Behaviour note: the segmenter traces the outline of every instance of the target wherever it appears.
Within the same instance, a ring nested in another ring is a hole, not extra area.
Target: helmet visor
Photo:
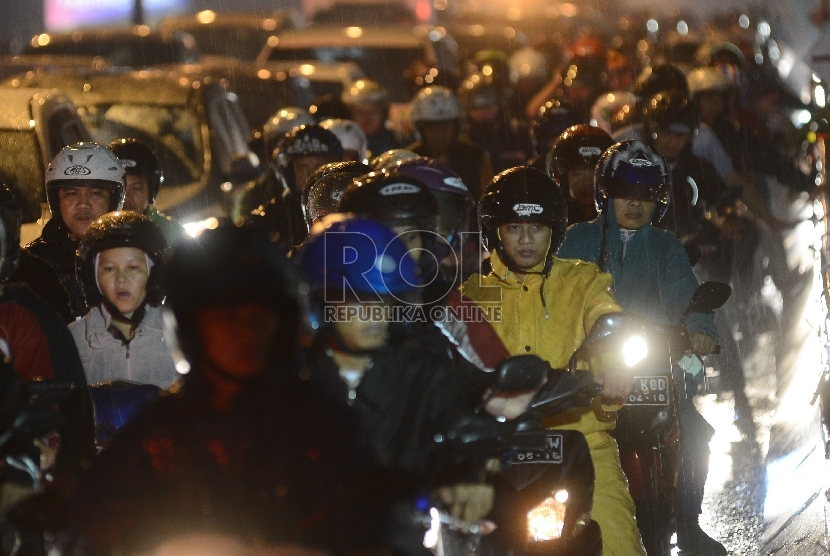
[[[647,184],[619,181],[614,181],[606,196],[610,198],[633,199],[649,202],[669,203],[670,187],[664,183],[652,184]]]

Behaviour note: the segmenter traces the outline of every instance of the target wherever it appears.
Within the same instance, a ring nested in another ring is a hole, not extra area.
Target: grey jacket
[[[164,337],[164,325],[160,308],[147,306],[145,316],[139,324],[131,341],[126,344],[108,331],[112,318],[100,305],[90,310],[85,317],[70,324],[69,329],[75,341],[89,385],[100,382],[114,380],[125,380],[146,384],[153,384],[161,388],[167,388],[181,376],[176,372],[173,360]]]

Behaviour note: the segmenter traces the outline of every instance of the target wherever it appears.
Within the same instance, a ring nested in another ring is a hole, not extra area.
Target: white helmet
[[[692,97],[693,96],[706,91],[726,93],[731,92],[734,86],[731,80],[722,72],[718,69],[713,67],[700,67],[694,69],[687,74],[687,80]]]
[[[359,161],[366,161],[368,154],[368,139],[363,131],[355,121],[343,119],[328,119],[320,122],[319,126],[330,131],[340,140],[344,150],[356,153]]]
[[[360,79],[350,84],[341,94],[341,101],[348,106],[366,103],[388,105],[390,101],[389,93],[381,84],[375,81],[367,79]]]
[[[590,124],[600,128],[611,134],[616,131],[615,118],[627,105],[631,111],[636,106],[637,98],[634,94],[628,91],[614,91],[601,95],[594,103],[590,112]]]
[[[420,122],[436,122],[454,120],[462,121],[464,116],[463,108],[460,101],[450,88],[440,86],[432,86],[420,90],[414,99],[411,114],[411,121],[415,127]]]
[[[371,160],[369,164],[372,168],[379,171],[392,166],[396,165],[397,162],[401,161],[414,159],[420,157],[415,153],[405,149],[392,149],[382,153]]]
[[[534,79],[546,81],[548,78],[548,69],[546,56],[538,51],[530,47],[525,47],[512,54],[509,61],[511,82],[515,83],[521,79]]]
[[[269,153],[273,152],[273,148],[282,137],[296,127],[302,125],[314,124],[315,120],[306,110],[296,107],[287,107],[279,110],[270,117],[263,127],[263,141],[266,146],[265,152]]]
[[[102,187],[110,190],[109,211],[121,210],[125,197],[126,177],[124,167],[112,150],[96,143],[77,143],[63,148],[48,165],[45,175],[46,195],[53,217],[60,218],[60,212],[57,189],[69,187]]]

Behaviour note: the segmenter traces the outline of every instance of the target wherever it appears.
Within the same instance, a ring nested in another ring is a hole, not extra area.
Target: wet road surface
[[[744,556],[765,555],[789,555],[806,556],[830,554],[827,548],[825,518],[830,508],[825,492],[830,484],[818,417],[818,404],[810,405],[823,366],[827,364],[825,327],[826,309],[822,296],[815,250],[821,228],[806,220],[784,237],[789,266],[794,269],[789,291],[782,296],[768,278],[764,293],[765,306],[772,307],[777,319],[759,317],[755,327],[764,331],[740,342],[747,382],[746,392],[752,407],[753,423],[736,418],[732,392],[718,392],[716,376],[710,393],[699,396],[696,402],[701,412],[717,430],[709,446],[712,450],[701,527],[723,543],[731,554]],[[809,218],[816,209],[810,202],[794,205],[798,218]]]

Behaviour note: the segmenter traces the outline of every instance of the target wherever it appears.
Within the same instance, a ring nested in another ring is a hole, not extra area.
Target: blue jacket
[[[563,243],[557,254],[559,258],[579,259],[595,263],[613,276],[612,288],[618,302],[623,309],[640,315],[652,322],[679,326],[680,319],[699,283],[693,271],[685,249],[679,240],[671,233],[655,228],[649,224],[638,230],[625,246],[625,257],[623,258],[623,243],[614,210],[614,203],[609,203],[605,211],[591,222],[577,223],[568,229]],[[717,328],[712,314],[692,314],[686,319],[689,332],[703,333],[717,338]],[[604,261],[600,261],[603,240],[605,244]]]

